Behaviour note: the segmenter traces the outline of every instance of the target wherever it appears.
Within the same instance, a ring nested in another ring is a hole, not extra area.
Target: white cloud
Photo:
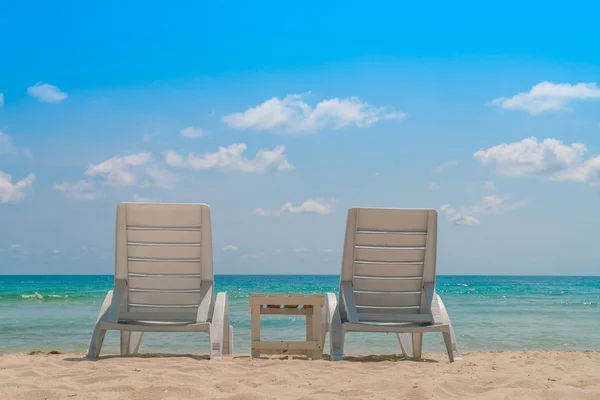
[[[382,117],[383,119],[390,120],[399,120],[403,119],[407,117],[407,114],[402,112],[389,112],[391,113],[383,114]]]
[[[583,143],[565,144],[559,140],[547,138],[540,142],[535,138],[531,137],[518,142],[501,144],[490,148],[477,151],[473,156],[483,165],[493,165],[500,174],[513,177],[519,177],[538,176],[560,181],[600,183],[600,155],[584,158],[587,148]]]
[[[333,253],[333,250],[331,249],[326,248],[325,249],[321,249],[317,250],[322,254]]]
[[[332,212],[332,207],[318,200],[307,200],[298,206],[294,206],[293,204],[289,202],[285,204],[282,207],[280,211],[282,212],[297,213],[313,213],[325,215]]]
[[[566,83],[560,84],[544,81],[532,87],[529,92],[521,92],[510,98],[502,97],[492,100],[491,104],[500,106],[505,109],[516,109],[528,111],[532,115],[538,115],[544,112],[564,110],[567,109],[567,104],[574,99],[594,99],[600,98],[600,90],[595,83],[582,83],[572,84]]]
[[[15,146],[11,137],[7,135],[2,131],[0,129],[0,155],[3,154],[14,154],[18,151],[17,150]]]
[[[484,190],[491,191],[497,190],[497,187],[493,181],[485,181],[483,186]]]
[[[226,252],[235,252],[239,250],[239,247],[238,247],[234,245],[230,244],[226,246],[222,249],[222,250]]]
[[[94,247],[88,247],[85,245],[84,244],[81,248],[81,252],[88,253],[94,253],[98,250]]]
[[[510,195],[506,194],[498,196],[494,195],[488,196],[484,196],[481,201],[469,207],[458,209],[452,207],[448,204],[442,205],[439,210],[439,212],[447,215],[449,221],[457,225],[474,225],[482,223],[475,215],[500,215],[513,210],[526,207],[527,201],[509,202]]]
[[[53,254],[57,254],[61,252],[57,249],[54,249],[50,252]]]
[[[428,186],[428,190],[432,192],[434,192],[438,191],[440,187],[435,183],[429,183]]]
[[[160,201],[156,198],[151,197],[147,197],[136,194],[134,194],[133,197],[133,201],[136,202],[144,202],[155,203]]]
[[[279,216],[284,213],[301,214],[319,214],[323,215],[330,214],[334,208],[321,200],[315,199],[317,200],[308,200],[297,206],[295,206],[290,202],[286,203],[278,210],[272,210],[260,208],[253,210],[252,214],[260,216]]]
[[[59,103],[67,99],[68,97],[67,93],[63,92],[55,86],[47,84],[41,82],[37,82],[34,86],[32,86],[27,89],[27,93],[31,96],[37,98],[39,101],[49,103]]]
[[[436,168],[435,171],[437,173],[441,173],[450,168],[456,167],[458,164],[458,162],[453,160],[444,163]]]
[[[152,156],[150,153],[139,153],[121,157],[114,157],[95,165],[90,165],[85,172],[86,175],[94,177],[99,177],[105,180],[105,183],[116,186],[128,186],[135,185],[137,182],[136,174],[132,171],[132,167],[141,166],[150,163]]]
[[[190,126],[189,127],[183,128],[180,132],[181,135],[188,138],[198,138],[202,136],[203,136],[203,130],[200,128],[194,128]]]
[[[23,198],[25,189],[31,187],[35,179],[35,175],[32,173],[29,174],[24,178],[20,180],[13,184],[11,175],[8,174],[0,170],[0,203],[14,203],[18,202]]]
[[[145,133],[143,137],[143,141],[145,142],[149,142],[150,141],[155,137],[159,136],[159,133],[155,133],[149,134],[151,133]]]
[[[184,158],[174,150],[169,150],[164,153],[164,158],[167,165],[175,167],[182,167],[186,165]]]
[[[103,197],[103,194],[97,191],[94,183],[85,180],[81,180],[76,182],[55,182],[53,185],[53,189],[60,192],[64,193],[67,197],[71,199],[84,200],[90,200],[97,199]]]
[[[301,253],[306,252],[309,250],[305,248],[294,248],[296,249],[291,250],[296,253]]]
[[[227,147],[220,146],[217,152],[213,153],[206,153],[200,157],[190,152],[186,158],[173,150],[167,151],[164,155],[166,164],[175,167],[183,167],[198,170],[202,170],[215,169],[225,171],[251,173],[263,173],[271,169],[282,171],[295,169],[287,160],[285,156],[285,146],[277,146],[273,149],[260,149],[252,160],[243,155],[247,148],[246,144],[242,143],[240,144],[232,144]]]
[[[0,155],[16,155],[20,153],[29,159],[33,159],[33,154],[30,148],[24,148],[20,149],[16,147],[11,137],[0,130]]]
[[[105,185],[119,187],[127,187],[132,186],[150,188],[173,189],[180,176],[168,170],[159,164],[152,163],[152,154],[146,152],[122,156],[116,156],[97,164],[90,164],[84,173],[92,180],[82,180],[75,182],[57,182],[53,185],[55,190],[65,193],[71,199],[95,199],[104,196],[96,190],[98,185]]]
[[[39,254],[39,250],[30,250],[21,244],[10,244],[12,245],[9,247],[9,251],[14,254],[13,255],[21,257],[28,256],[34,254]]]
[[[356,96],[343,99],[335,98],[321,101],[313,107],[303,100],[310,92],[306,94],[293,94],[282,98],[274,97],[257,106],[249,108],[243,112],[234,113],[223,117],[222,121],[231,127],[243,129],[251,129],[259,131],[272,131],[276,130],[281,132],[296,133],[314,132],[324,128],[338,129],[353,125],[360,127],[367,127],[382,119],[400,119],[406,117],[406,114],[398,112],[392,109],[388,110],[371,106],[365,102],[360,101]]]
[[[4,106],[4,96],[1,92],[0,95],[0,108]]]
[[[180,176],[173,172],[168,170],[160,165],[151,165],[145,169],[145,173],[152,179],[145,181],[145,186],[172,190],[175,186],[180,180]]]

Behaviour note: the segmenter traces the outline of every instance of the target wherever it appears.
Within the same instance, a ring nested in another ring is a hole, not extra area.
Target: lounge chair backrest
[[[428,283],[435,284],[436,270],[437,214],[434,209],[393,209],[371,208],[351,208],[348,214],[342,266],[341,283],[351,283],[358,319],[363,322],[408,322],[428,322],[430,318],[430,309],[425,294],[424,286]]]
[[[164,204],[142,203],[119,203],[117,211],[115,254],[115,289],[119,282],[125,281],[127,292],[121,305],[119,319],[129,319],[153,321],[195,321],[202,298],[207,295],[211,296],[210,303],[212,305],[213,260],[210,209],[206,204]],[[201,289],[211,287],[210,292]]]

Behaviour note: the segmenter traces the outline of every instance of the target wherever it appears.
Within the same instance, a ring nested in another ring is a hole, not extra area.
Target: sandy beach
[[[161,399],[334,399],[338,398],[377,399],[405,398],[412,399],[600,399],[600,351],[574,352],[533,351],[529,352],[477,352],[464,354],[464,359],[451,365],[442,354],[429,355],[424,361],[413,361],[394,356],[368,356],[348,357],[342,362],[272,359],[253,360],[247,355],[237,355],[220,361],[209,361],[203,356],[169,355],[144,355],[136,357],[105,356],[96,361],[88,361],[79,354],[20,354],[0,355],[0,397],[4,399],[142,399],[146,400]]]

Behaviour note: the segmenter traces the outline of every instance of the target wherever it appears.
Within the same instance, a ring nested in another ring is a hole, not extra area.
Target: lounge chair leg
[[[412,352],[413,358],[420,359],[422,356],[423,334],[424,333],[420,333],[414,332],[416,333],[412,333]]]
[[[222,354],[229,351],[229,346],[224,343],[225,341],[229,342],[231,337],[229,321],[229,313],[227,296],[225,292],[221,292],[217,294],[209,333],[210,339],[210,355],[211,359],[220,360],[222,359]]]
[[[448,356],[451,363],[454,362],[453,340],[450,331],[446,332],[441,333],[443,334],[445,344],[447,351]]]
[[[449,326],[448,332],[449,340],[451,347],[453,355],[452,359],[456,361],[457,360],[463,360],[458,349],[458,345],[451,321],[450,320],[447,310],[443,301],[439,295],[436,295],[436,297],[442,321],[448,324]],[[444,339],[446,343],[446,346],[448,346],[448,342],[444,334]]]
[[[339,361],[343,360],[344,343],[345,339],[345,333],[340,325],[340,329],[335,331],[330,329],[330,357],[331,361]]]
[[[229,329],[229,334],[228,336],[229,338],[228,347],[229,345],[228,350],[229,352],[226,354],[234,354],[234,330],[232,326],[230,324]]]
[[[102,328],[102,322],[107,320],[108,316],[108,312],[112,302],[113,290],[110,290],[106,295],[97,318],[96,324],[92,336],[90,343],[87,356],[89,358],[97,358],[100,354],[101,349],[106,332],[106,330]]]
[[[143,332],[120,331],[120,353],[122,356],[135,354],[138,352],[143,334]]]
[[[92,337],[90,345],[87,354],[87,358],[94,359],[98,358],[101,350],[106,332],[106,330],[101,328],[101,323],[98,323],[95,328]]]
[[[223,331],[222,327],[216,324],[211,324],[210,331],[210,359],[213,360],[221,360],[223,352]]]
[[[402,352],[405,357],[412,357],[412,351],[410,347],[410,343],[409,334],[405,333],[397,333],[397,336],[400,346]]]
[[[225,326],[224,324],[225,329],[223,333],[223,354],[232,354],[233,352],[233,330],[232,326],[228,325],[228,321],[226,321]]]
[[[129,348],[130,354],[137,354],[139,350],[139,346],[140,347],[143,334],[143,332],[131,332],[130,340],[130,344]]]

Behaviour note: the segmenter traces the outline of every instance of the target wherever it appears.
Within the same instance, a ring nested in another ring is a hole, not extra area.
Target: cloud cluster
[[[482,223],[477,216],[484,215],[500,215],[513,210],[528,206],[526,201],[510,202],[510,195],[505,194],[503,195],[496,195],[484,196],[481,201],[469,207],[458,209],[454,208],[448,204],[445,204],[440,207],[439,212],[447,215],[449,221],[457,225],[474,225]]]
[[[27,89],[27,93],[41,102],[49,103],[53,103],[55,104],[60,103],[68,98],[68,94],[60,90],[58,87],[40,82],[38,82],[32,86]]]
[[[35,180],[35,175],[32,173],[29,174],[24,178],[12,184],[12,176],[0,170],[0,203],[15,203],[20,201],[23,197],[25,193],[25,189],[30,188]]]
[[[387,110],[381,107],[374,107],[356,97],[327,99],[318,103],[313,107],[304,100],[310,93],[304,94],[292,94],[282,98],[274,97],[257,106],[249,108],[244,111],[224,116],[221,121],[233,128],[248,129],[259,131],[277,131],[291,133],[303,133],[314,132],[321,129],[338,129],[353,125],[359,127],[368,127],[382,119],[400,119],[405,118],[406,114],[392,110]]]
[[[203,135],[203,130],[200,128],[194,128],[190,126],[189,127],[183,128],[180,132],[181,135],[188,138],[192,139],[202,137]]]
[[[90,200],[97,199],[103,197],[102,193],[98,192],[94,183],[83,180],[75,182],[55,182],[53,185],[53,189],[60,192],[64,193],[67,197],[71,199],[86,200]]]
[[[29,159],[33,159],[33,154],[31,150],[27,148],[17,148],[14,143],[11,137],[0,130],[0,155],[22,155]]]
[[[595,183],[600,182],[600,155],[585,158],[588,148],[582,143],[565,144],[559,140],[550,138],[539,141],[532,136],[519,142],[501,144],[490,148],[477,151],[473,156],[483,165],[495,166],[497,172],[505,176],[518,177],[525,177],[536,176],[560,181],[583,182]]]
[[[146,165],[153,159],[151,153],[144,152],[120,157],[113,157],[95,165],[91,164],[85,172],[85,174],[91,177],[98,177],[104,180],[106,184],[117,186],[130,186],[137,183],[137,177],[132,168]]]
[[[327,204],[321,200],[316,199],[314,200],[308,200],[295,207],[291,202],[285,203],[279,210],[275,210],[259,208],[255,209],[252,213],[259,216],[280,216],[285,213],[298,214],[318,214],[323,215],[330,214],[333,210],[332,206]]]
[[[161,165],[153,162],[153,154],[145,152],[122,156],[115,156],[97,164],[90,164],[84,173],[89,179],[72,182],[54,182],[53,189],[64,193],[69,199],[90,200],[99,198],[104,196],[99,191],[99,186],[127,187],[139,187],[169,189],[173,189],[179,180],[178,175],[166,169]]]
[[[439,174],[440,173],[444,172],[446,170],[457,166],[458,164],[458,162],[453,160],[452,161],[448,161],[442,164],[435,169],[435,172]]]
[[[567,105],[571,100],[578,99],[596,99],[600,98],[600,90],[595,83],[582,83],[572,84],[566,83],[560,84],[544,81],[533,86],[529,92],[522,92],[517,94],[510,98],[502,97],[492,100],[491,104],[500,106],[505,109],[514,109],[527,111],[532,115],[538,115],[545,112],[563,110],[567,109]]]
[[[216,152],[212,153],[205,153],[202,157],[190,152],[186,158],[173,150],[167,151],[164,155],[166,164],[173,167],[181,167],[196,170],[207,170],[212,169],[233,172],[256,173],[263,173],[269,170],[284,171],[293,170],[294,168],[287,160],[285,154],[285,146],[277,146],[273,149],[261,149],[256,153],[254,158],[247,158],[244,154],[247,149],[246,144],[243,143],[239,144],[235,144],[225,147],[220,146]]]

